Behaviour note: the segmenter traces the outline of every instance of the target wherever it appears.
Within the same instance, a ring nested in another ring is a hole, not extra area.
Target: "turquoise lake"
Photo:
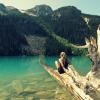
[[[62,87],[49,75],[39,63],[39,61],[40,57],[36,56],[34,57],[0,57],[0,100],[6,100],[4,99],[11,100],[47,100],[72,100],[72,98],[73,98],[69,92]],[[74,65],[75,69],[82,75],[85,75],[91,68],[91,62],[89,59],[89,58],[82,56],[72,57],[70,56],[69,58],[70,62]],[[46,56],[44,59],[46,63],[52,67],[52,68],[56,69],[55,65],[54,63],[56,59],[57,61],[57,57],[50,57]]]

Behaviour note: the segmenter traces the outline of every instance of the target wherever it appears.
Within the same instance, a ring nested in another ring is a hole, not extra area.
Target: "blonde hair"
[[[61,52],[60,55],[60,57],[65,56],[67,54],[65,52]]]

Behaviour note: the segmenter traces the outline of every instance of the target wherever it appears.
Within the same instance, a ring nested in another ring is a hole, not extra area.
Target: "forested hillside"
[[[96,36],[96,29],[100,22],[100,16],[96,16],[92,15],[84,14],[78,9],[76,7],[70,6],[60,8],[54,11],[53,12],[52,8],[46,5],[39,5],[31,9],[29,9],[25,11],[21,11],[13,7],[9,7],[5,6],[2,4],[0,4],[0,55],[25,55],[38,55],[42,54],[51,55],[55,55],[62,51],[64,51],[68,52],[66,53],[71,55],[72,54],[76,55],[85,54],[86,50],[82,50],[73,48],[70,46],[70,43],[79,44],[84,44],[84,38],[87,37],[92,36],[90,35]]]

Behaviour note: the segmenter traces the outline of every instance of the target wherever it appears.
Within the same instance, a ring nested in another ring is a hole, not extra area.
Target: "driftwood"
[[[58,82],[62,85],[72,93],[76,99],[77,100],[96,100],[93,98],[89,95],[88,95],[86,90],[87,80],[86,78],[79,75],[77,71],[75,71],[75,69],[71,66],[69,66],[69,70],[67,71],[66,69],[66,73],[62,74],[59,74],[58,71],[53,69],[49,66],[48,65],[43,63],[42,61],[41,64],[48,73],[52,76],[58,81],[60,81]]]
[[[83,76],[79,75],[79,73],[73,68],[74,67],[70,65],[69,68],[69,70],[64,71],[67,72],[63,74],[59,74],[57,71],[57,70],[52,69],[51,67],[47,65],[42,62],[40,62],[41,64],[50,75],[54,77],[57,81],[70,91],[76,98],[76,100],[100,100],[100,64],[97,65],[98,70],[95,72],[90,71],[86,76]],[[97,52],[99,56],[99,60],[100,58],[100,24],[97,31],[97,42],[98,48]],[[87,48],[87,45],[83,46],[78,46],[71,44],[72,47],[79,48]]]
[[[100,68],[98,67],[97,71],[95,72],[90,71],[86,76],[86,77],[91,84],[96,90],[100,92]],[[100,64],[98,65],[99,66],[100,66]]]

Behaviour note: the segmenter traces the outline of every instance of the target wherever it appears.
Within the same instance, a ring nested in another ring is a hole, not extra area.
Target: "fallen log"
[[[78,71],[74,71],[76,70],[70,68],[70,71],[72,71],[72,74],[68,74],[71,73],[66,71],[66,73],[62,74],[60,74],[56,71],[58,70],[53,70],[51,67],[46,64],[45,64],[42,62],[40,62],[41,64],[48,73],[52,76],[58,81],[60,81],[58,82],[62,85],[72,93],[76,99],[77,100],[96,100],[89,95],[85,93],[84,89],[83,89],[79,86],[78,85],[80,82],[81,86],[83,86],[84,88],[85,84],[82,84],[82,80],[81,76],[76,72]],[[85,77],[84,80],[86,81]],[[76,79],[77,77],[77,81]],[[76,76],[73,76],[74,75]]]

